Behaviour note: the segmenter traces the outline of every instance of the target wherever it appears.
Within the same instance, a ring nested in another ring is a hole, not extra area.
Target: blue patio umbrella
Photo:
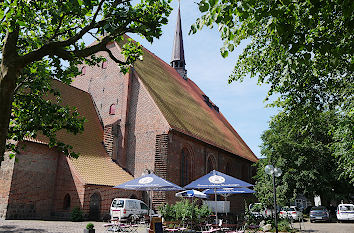
[[[117,188],[129,190],[150,191],[175,191],[184,190],[184,189],[177,185],[165,180],[162,178],[152,173],[151,174],[147,174],[135,179],[116,186],[112,188]]]
[[[245,187],[249,187],[253,186],[253,185],[246,182],[225,174],[214,170],[203,176],[192,182],[184,187],[186,189],[194,189],[192,188],[201,189],[214,189],[214,191],[219,188],[228,188]],[[218,223],[217,211],[216,207],[216,224]],[[215,196],[215,203],[217,208],[216,202],[216,194]]]
[[[217,190],[211,189],[207,189],[203,191],[203,193],[208,194],[216,194],[214,193],[221,195],[225,197],[229,196],[233,194],[244,194],[255,193],[255,191],[248,188],[223,188],[219,189],[215,189]]]
[[[207,198],[207,195],[204,193],[197,190],[184,190],[186,191],[182,191],[175,194],[176,197],[186,197],[195,198],[193,197],[200,198]]]
[[[220,189],[207,189],[203,191],[203,193],[208,194],[218,194],[224,196],[226,202],[227,197],[233,194],[246,194],[255,193],[255,191],[247,188],[222,188]],[[224,205],[224,211],[225,209],[225,203]]]
[[[184,187],[186,189],[209,189],[228,188],[245,187],[249,187],[253,186],[253,185],[246,182],[233,177],[220,172],[215,170],[214,170],[203,176],[192,182]]]
[[[162,178],[152,173],[148,174],[147,174],[135,179],[113,187],[114,188],[124,189],[128,190],[149,191],[150,191],[150,198],[152,198],[152,192],[155,191],[177,191],[184,190],[184,189],[177,185],[165,180]],[[152,201],[150,201],[150,213],[151,213],[152,205]],[[151,219],[151,214],[150,215],[150,221]]]

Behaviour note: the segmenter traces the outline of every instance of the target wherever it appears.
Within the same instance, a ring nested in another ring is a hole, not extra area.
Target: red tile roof
[[[103,139],[103,130],[101,125],[93,102],[89,93],[83,91],[74,87],[64,84],[56,80],[53,81],[53,86],[61,92],[62,105],[68,105],[72,107],[76,107],[79,114],[87,120],[84,124],[84,132],[74,135],[62,130],[57,133],[57,139],[65,143],[73,146],[73,151],[80,153],[79,159],[69,159],[69,161],[73,166],[80,177],[86,184],[90,184],[114,186],[133,179],[132,176],[111,160],[111,159],[107,154],[102,143]],[[43,136],[39,136],[35,141],[42,142],[48,142],[47,138]]]
[[[146,49],[144,47],[144,57],[143,61],[137,61],[134,65],[135,73],[142,81],[164,116],[172,128],[183,133],[196,138],[251,161],[255,162],[259,160],[222,114],[209,107],[204,100],[203,96],[204,94],[194,82],[189,79],[185,80],[179,75],[175,69]]]

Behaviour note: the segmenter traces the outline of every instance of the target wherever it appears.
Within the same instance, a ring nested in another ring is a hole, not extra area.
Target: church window
[[[83,66],[81,69],[81,75],[85,75],[86,73],[86,66]]]
[[[68,210],[70,208],[71,202],[71,198],[69,194],[66,194],[64,198],[63,208],[64,210]]]
[[[207,170],[206,170],[208,174],[210,171],[211,171],[216,169],[214,157],[213,159],[213,156],[209,156],[207,162]]]
[[[105,69],[107,68],[107,61],[103,61],[105,62],[102,62],[102,68]]]
[[[180,170],[181,186],[184,186],[191,182],[191,159],[189,151],[185,148],[183,148],[181,152],[181,165]]]
[[[110,115],[115,115],[116,107],[115,103],[114,105],[113,103],[110,107],[109,112]]]

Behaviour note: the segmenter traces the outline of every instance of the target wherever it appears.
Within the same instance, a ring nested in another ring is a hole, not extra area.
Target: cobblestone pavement
[[[19,233],[83,233],[84,230],[88,222],[77,222],[55,221],[26,220],[0,220],[0,233],[10,233],[14,232]],[[354,233],[354,222],[340,223],[315,223],[305,222],[301,224],[301,232],[320,233]],[[105,232],[105,228],[102,226],[106,223],[100,222],[91,222],[95,225],[96,233],[101,233]],[[146,226],[140,225],[137,233],[146,233]],[[294,223],[294,227],[300,230],[300,223]]]
[[[19,233],[83,233],[86,226],[88,222],[77,222],[55,221],[51,221],[29,220],[0,220],[0,233],[10,233],[14,232]],[[95,233],[101,233],[105,232],[105,228],[102,226],[106,223],[102,222],[90,222],[94,224],[96,230]],[[138,229],[138,233],[146,233],[146,229],[142,224]]]

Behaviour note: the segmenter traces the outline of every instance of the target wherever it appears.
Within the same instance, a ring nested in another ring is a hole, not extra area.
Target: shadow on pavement
[[[0,233],[5,233],[16,232],[18,233],[22,232],[39,233],[44,233],[48,232],[48,231],[41,229],[24,228],[17,228],[16,226],[12,225],[2,225],[4,226],[0,226]]]

